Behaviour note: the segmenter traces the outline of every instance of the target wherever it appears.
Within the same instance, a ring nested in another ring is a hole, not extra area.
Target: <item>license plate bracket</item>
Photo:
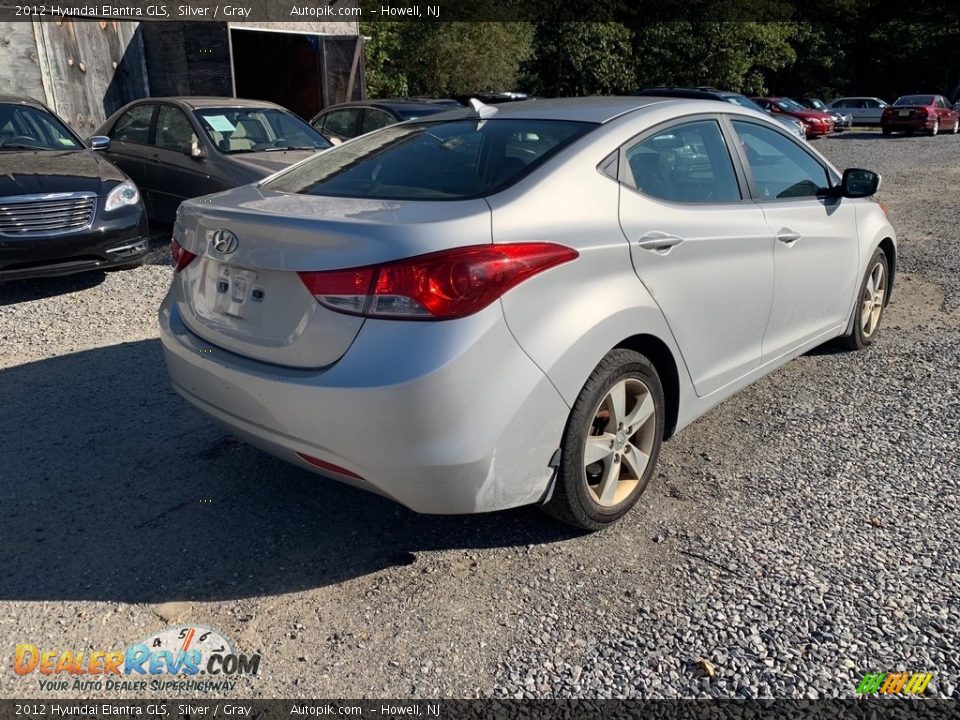
[[[266,297],[265,280],[257,271],[221,263],[217,269],[216,297],[214,306],[216,311],[224,315],[250,321],[257,321],[262,315],[262,308]]]

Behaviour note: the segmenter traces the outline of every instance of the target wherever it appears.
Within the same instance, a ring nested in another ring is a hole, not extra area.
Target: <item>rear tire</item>
[[[883,311],[887,300],[889,284],[889,263],[885,252],[878,247],[867,266],[853,310],[852,331],[841,338],[842,343],[850,350],[861,350],[871,345],[878,333]]]
[[[889,136],[893,133],[891,128],[884,127],[883,129],[882,127],[882,134],[885,136]]]
[[[665,421],[665,405],[662,385],[653,364],[643,355],[627,349],[616,349],[608,353],[591,374],[573,406],[563,436],[559,469],[552,496],[544,506],[546,513],[561,521],[589,531],[599,530],[617,521],[633,507],[646,488],[655,469],[661,448]]]
[[[939,134],[940,126],[940,121],[938,117],[935,121],[934,125],[928,132],[931,137],[935,136]]]

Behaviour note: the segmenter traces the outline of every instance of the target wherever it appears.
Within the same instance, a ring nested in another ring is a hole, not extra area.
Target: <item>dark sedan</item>
[[[332,145],[305,122],[284,108],[268,102],[219,97],[176,97],[140,100],[129,104],[110,117],[98,131],[112,140],[107,156],[135,180],[143,192],[150,218],[171,223],[182,200],[225,190],[259,180]]]
[[[92,138],[90,148],[42,103],[28,98],[0,96],[0,281],[40,276],[63,275],[92,270],[135,266],[141,262],[148,249],[146,217],[137,187],[129,178],[93,148],[106,146],[106,138]]]
[[[373,101],[345,103],[332,106],[320,112],[309,122],[313,127],[331,142],[338,143],[372,131],[408,120],[412,120],[448,111],[450,107],[433,102],[410,100],[371,100]]]

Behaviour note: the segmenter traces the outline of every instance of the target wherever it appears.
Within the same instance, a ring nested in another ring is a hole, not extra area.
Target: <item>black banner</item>
[[[841,20],[850,8],[849,0],[688,0],[684,2],[661,0],[476,0],[469,2],[458,0],[37,0],[0,0],[0,21],[122,20],[143,21],[256,22],[457,21],[528,21],[708,22],[776,21],[830,23]],[[916,0],[906,9],[898,4],[867,0],[871,16],[877,21],[899,20],[941,23],[960,15],[960,5],[929,0]]]

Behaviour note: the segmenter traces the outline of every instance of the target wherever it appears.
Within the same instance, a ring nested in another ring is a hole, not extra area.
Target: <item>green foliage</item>
[[[403,97],[408,95],[409,81],[401,61],[403,48],[402,22],[360,22],[360,33],[364,36],[365,76],[368,95],[372,97]]]
[[[618,94],[635,89],[635,80],[631,31],[622,24],[614,22],[542,22],[537,24],[533,42],[534,55],[524,66],[524,85],[531,93],[548,96],[575,96],[597,94]]]
[[[752,94],[817,95],[828,101],[841,94],[876,95],[890,100],[907,92],[940,92],[955,100],[960,94],[960,24],[955,13],[928,13],[906,20],[889,20],[877,11],[879,0],[824,0],[816,22],[647,22],[622,11],[623,22],[579,22],[543,21],[532,23],[363,22],[360,30],[366,37],[366,79],[370,96],[461,95],[490,90],[524,90],[542,96],[613,94],[654,85],[711,86]]]
[[[476,92],[514,90],[521,63],[530,55],[533,26],[527,23],[471,22],[361,22],[361,33],[371,38],[366,44],[366,71],[368,94],[373,97],[420,95],[436,96],[465,95]]]
[[[637,62],[637,78],[640,86],[672,85],[697,87],[705,85],[747,93],[761,93],[766,91],[765,79],[770,72],[795,62],[796,54],[789,42],[795,33],[795,27],[792,23],[723,22],[677,23],[654,23],[638,28],[634,45]]]

